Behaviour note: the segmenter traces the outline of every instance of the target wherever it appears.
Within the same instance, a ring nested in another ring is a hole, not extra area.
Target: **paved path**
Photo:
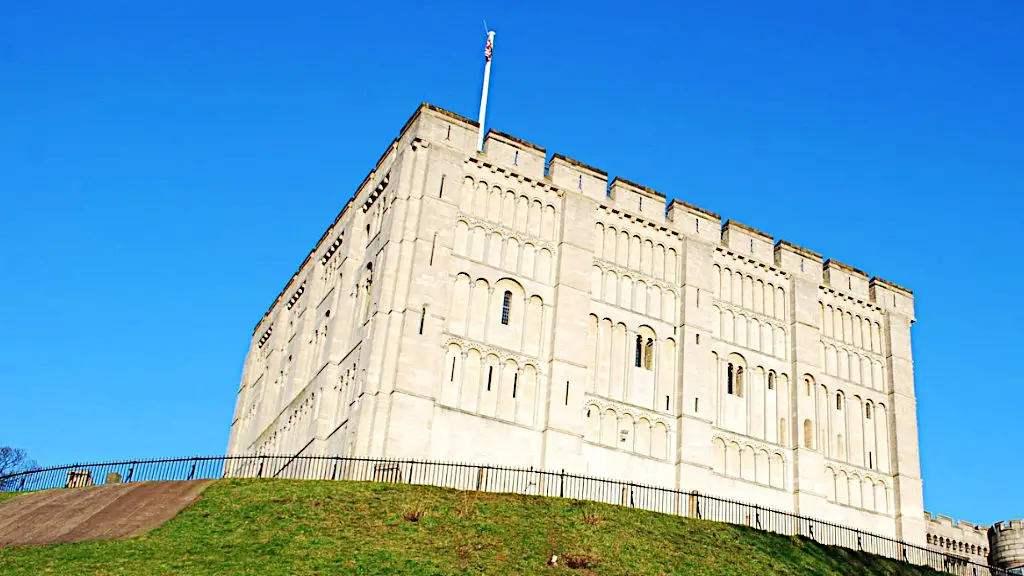
[[[18,496],[0,503],[0,547],[35,545],[107,539],[119,539],[143,534],[168,521],[193,502],[212,481],[183,481],[143,482],[41,491]]]

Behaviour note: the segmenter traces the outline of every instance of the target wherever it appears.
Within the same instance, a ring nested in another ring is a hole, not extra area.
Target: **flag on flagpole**
[[[491,62],[493,47],[493,38],[489,35],[485,48],[485,57],[487,62]]]

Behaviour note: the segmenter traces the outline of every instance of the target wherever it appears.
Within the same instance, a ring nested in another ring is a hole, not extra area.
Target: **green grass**
[[[21,494],[21,492],[0,492],[0,502],[14,497]]]
[[[843,549],[821,546],[804,539],[780,536],[741,527],[598,504],[551,498],[473,493],[426,487],[363,483],[273,480],[223,480],[209,487],[195,504],[150,534],[128,540],[0,549],[0,574],[152,575],[171,574],[198,575],[244,574],[304,576],[318,574],[630,574],[759,575],[763,574],[936,575],[933,571]],[[571,557],[590,566],[572,569],[563,564]],[[553,553],[563,559],[557,568],[546,565]]]

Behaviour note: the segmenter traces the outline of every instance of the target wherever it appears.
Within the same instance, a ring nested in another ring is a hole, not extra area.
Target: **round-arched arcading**
[[[743,356],[737,353],[730,353],[726,359],[726,393],[741,397],[744,395],[747,365],[746,360]]]

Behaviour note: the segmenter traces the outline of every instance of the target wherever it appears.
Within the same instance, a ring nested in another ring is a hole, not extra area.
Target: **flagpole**
[[[479,129],[477,151],[482,153],[484,143],[486,111],[488,94],[490,73],[495,31],[487,31],[487,43],[485,49],[486,64],[485,65],[483,85],[479,113]]]

